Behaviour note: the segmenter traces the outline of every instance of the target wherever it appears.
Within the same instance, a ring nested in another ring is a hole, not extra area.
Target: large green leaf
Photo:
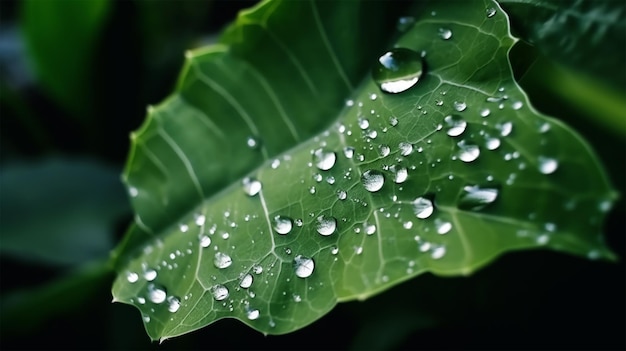
[[[363,299],[425,272],[447,275],[469,274],[506,251],[540,247],[596,258],[613,258],[601,239],[600,226],[615,196],[589,146],[561,122],[537,114],[513,79],[506,54],[515,41],[509,34],[507,17],[494,1],[420,3],[404,15],[399,33],[372,18],[384,18],[385,2],[266,2],[241,14],[220,45],[190,53],[178,89],[165,103],[150,109],[146,123],[133,137],[133,146],[124,176],[136,211],[136,222],[115,254],[119,273],[113,287],[114,299],[138,307],[150,337],[157,340],[183,334],[226,317],[236,318],[264,333],[281,334],[303,327],[326,313],[339,301]],[[387,86],[384,90],[406,90],[398,93],[384,93],[369,74],[374,66],[377,78],[412,80],[421,65],[423,73],[415,85],[407,89]],[[391,73],[377,66],[378,57],[391,68],[390,58],[407,58],[408,69]],[[364,33],[386,34],[390,47]],[[329,128],[307,138],[325,125]]]
[[[589,77],[608,84],[623,94],[626,88],[626,75],[624,71],[624,62],[626,62],[626,3],[622,1],[568,0],[498,0],[510,16],[514,27],[522,38],[534,44],[547,56],[574,69],[587,73]]]

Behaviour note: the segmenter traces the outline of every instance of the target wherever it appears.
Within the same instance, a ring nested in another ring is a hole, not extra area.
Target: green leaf
[[[22,29],[33,66],[40,82],[55,100],[70,112],[71,116],[80,121],[85,121],[91,114],[94,97],[86,88],[94,77],[92,73],[96,68],[92,66],[95,50],[104,21],[109,10],[109,0],[75,1],[47,1],[27,0],[22,5]]]
[[[265,2],[241,14],[220,45],[190,53],[177,91],[163,104],[150,109],[145,125],[135,134],[125,176],[136,213],[136,224],[116,252],[118,275],[113,287],[114,299],[139,308],[151,339],[164,339],[190,332],[222,318],[236,318],[266,334],[282,334],[301,328],[321,317],[340,301],[363,299],[425,272],[447,275],[469,274],[508,250],[546,248],[594,258],[614,258],[602,241],[600,226],[616,195],[587,143],[560,122],[536,113],[513,79],[506,54],[515,41],[509,34],[507,17],[494,1],[422,3],[404,13],[403,24],[415,22],[411,28],[398,32],[371,18],[384,18],[385,2]],[[363,33],[386,34],[388,45]],[[403,91],[385,94],[371,77],[372,68],[385,91]],[[380,75],[380,64],[399,72]],[[423,74],[403,68],[423,66]],[[327,129],[307,138],[324,125]]]
[[[607,83],[623,95],[626,84],[626,75],[624,71],[624,63],[626,59],[626,4],[622,1],[565,0],[498,0],[511,18],[513,27],[521,38],[534,44],[547,56],[574,69],[585,73],[593,79]]]
[[[0,246],[0,254],[49,265],[68,266],[106,257],[113,246],[113,233],[115,221],[130,212],[128,201],[119,180],[118,170],[89,159],[72,159],[52,158],[37,162],[8,164],[0,172],[0,188],[2,192],[0,231],[2,235]]]

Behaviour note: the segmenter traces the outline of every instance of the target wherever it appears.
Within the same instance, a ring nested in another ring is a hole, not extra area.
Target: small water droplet
[[[446,28],[440,28],[439,27],[438,32],[439,37],[445,40],[447,40],[451,38],[452,36],[452,32],[450,29]]]
[[[156,304],[160,304],[164,302],[166,300],[167,294],[164,287],[154,284],[149,284],[147,287],[148,294],[147,296],[150,301]]]
[[[213,263],[214,263],[215,267],[219,269],[223,269],[228,267],[232,264],[232,260],[230,256],[226,254],[219,252],[218,251],[215,255]]]
[[[512,131],[513,126],[512,122],[506,122],[496,126],[500,131],[500,135],[504,137],[510,135]]]
[[[539,157],[538,158],[538,167],[540,172],[544,174],[551,174],[555,172],[557,170],[558,166],[558,161],[555,159],[541,156]]]
[[[490,115],[490,110],[487,108],[485,108],[480,111],[481,118],[482,117],[486,117]]]
[[[275,159],[271,162],[270,166],[272,169],[276,169],[280,166],[280,162],[281,163],[279,159]]]
[[[389,155],[391,150],[390,151],[390,147],[388,145],[382,144],[383,145],[379,145],[379,153],[381,157],[385,157]]]
[[[460,149],[458,156],[459,159],[464,162],[471,162],[477,159],[480,154],[480,150],[478,146],[473,144],[469,144],[464,141],[461,141],[457,144]]]
[[[203,226],[205,224],[206,218],[204,215],[197,215],[195,219],[195,222],[197,226]]]
[[[464,102],[454,101],[453,105],[455,110],[459,112],[466,110],[467,106],[468,105]]]
[[[317,182],[319,183],[320,182],[323,180],[323,176],[321,174],[317,173],[313,174],[313,179]]]
[[[228,288],[223,285],[219,284],[217,284],[212,287],[210,291],[213,297],[216,301],[220,301],[224,300],[229,297],[229,292]]]
[[[168,306],[168,311],[172,313],[174,313],[178,311],[181,305],[180,299],[178,297],[174,296],[170,296],[167,298]]]
[[[413,222],[411,221],[407,221],[403,223],[403,228],[406,229],[411,229],[413,226]]]
[[[300,295],[294,294],[293,293],[293,297],[292,295],[294,302],[296,302],[297,303],[302,301],[302,299]]]
[[[291,218],[284,216],[278,215],[274,217],[274,230],[279,234],[283,235],[287,234],[291,231],[293,226],[293,222]]]
[[[512,104],[512,108],[515,110],[518,110],[522,108],[523,106],[523,102],[519,101],[517,101]]]
[[[411,143],[405,142],[400,142],[399,145],[399,149],[402,156],[409,156],[413,151],[413,146]]]
[[[259,138],[253,136],[249,136],[251,137],[248,137],[246,143],[249,148],[254,149],[258,149],[260,146],[261,142]]]
[[[446,130],[447,135],[455,137],[461,135],[465,130],[467,126],[467,122],[458,115],[449,115],[444,118],[444,122],[448,125],[447,132]]]
[[[295,273],[297,277],[302,278],[306,278],[312,275],[314,270],[315,266],[313,259],[301,255],[297,255],[294,259],[294,263]]]
[[[127,281],[130,283],[134,283],[138,281],[139,277],[139,275],[137,273],[133,272],[127,272]]]
[[[142,315],[142,318],[145,323],[149,323],[151,319],[150,316],[146,315]]]
[[[501,143],[500,139],[496,138],[489,138],[486,140],[485,147],[489,150],[494,150],[498,148],[501,144]]]
[[[339,248],[337,246],[333,246],[331,249],[331,254],[333,255],[337,255],[339,251]]]
[[[334,233],[336,229],[337,221],[334,217],[322,215],[318,217],[317,218],[317,222],[316,229],[318,233],[324,236],[328,236]]]
[[[252,267],[252,271],[253,273],[258,275],[262,273],[263,271],[263,267],[260,265],[256,264]]]
[[[345,200],[347,197],[347,192],[343,190],[339,190],[337,193],[337,196],[339,200]]]
[[[346,158],[351,159],[353,157],[355,149],[352,147],[347,146],[349,147],[344,147],[343,151]]]
[[[490,18],[496,15],[497,11],[495,8],[491,8],[491,7],[486,9],[486,15],[489,19]]]
[[[458,208],[466,210],[480,210],[484,208],[492,203],[498,198],[499,190],[495,188],[482,188],[476,185],[468,185],[463,188],[463,192],[460,198]]]
[[[404,32],[411,28],[415,23],[415,18],[410,16],[403,16],[398,19],[397,26],[398,31],[403,32]]]
[[[211,238],[207,235],[202,235],[199,240],[200,244],[201,247],[206,248],[210,246],[211,242]]]
[[[255,179],[250,177],[247,177],[242,180],[243,189],[245,194],[249,196],[253,196],[257,195],[260,191],[262,187],[262,186],[261,182]]]
[[[389,120],[389,124],[393,127],[395,127],[398,123],[398,119],[395,117],[390,117]]]
[[[132,197],[137,197],[138,195],[138,189],[135,187],[130,186],[128,189],[129,195]]]
[[[246,312],[246,315],[249,320],[255,320],[259,318],[260,314],[259,310],[257,309],[251,309]]]
[[[313,160],[317,168],[324,171],[330,170],[334,165],[336,161],[336,153],[332,151],[328,151],[321,148],[316,150],[315,149],[313,156]]]
[[[373,93],[371,94],[370,95],[370,100],[375,101],[377,98],[377,94]]]
[[[376,226],[373,224],[367,224],[367,222],[364,226],[364,230],[367,235],[373,235],[376,231]]]
[[[359,118],[357,122],[359,126],[362,130],[369,128],[369,120],[366,118]]]
[[[447,234],[452,228],[452,224],[449,222],[438,219],[435,220],[435,225],[437,229],[437,233],[443,235],[443,234]]]
[[[252,284],[254,279],[252,275],[248,273],[242,278],[239,285],[241,288],[248,289]]]
[[[374,192],[379,191],[383,187],[384,183],[384,175],[380,171],[374,170],[366,170],[361,177],[361,181],[366,190],[370,192]]]
[[[394,177],[393,181],[398,184],[400,184],[404,182],[408,177],[408,171],[406,167],[398,167],[394,165],[394,166],[390,167],[390,169],[394,175]]]
[[[383,55],[378,59],[378,63],[372,73],[373,78],[383,92],[390,93],[400,93],[406,91],[417,83],[422,76],[424,67],[420,54],[412,50],[405,48],[394,48]]]
[[[434,248],[431,253],[431,258],[436,260],[441,258],[445,255],[446,251],[445,246],[438,246]]]
[[[145,268],[143,272],[143,278],[147,281],[152,281],[156,279],[157,277],[157,272],[155,269],[149,268]]]
[[[413,202],[413,210],[417,218],[421,219],[425,219],[431,216],[434,211],[434,207],[432,202],[430,199],[423,197],[417,197]]]
[[[539,235],[536,239],[536,243],[539,245],[544,245],[548,243],[550,238],[547,234],[541,234],[543,235]]]

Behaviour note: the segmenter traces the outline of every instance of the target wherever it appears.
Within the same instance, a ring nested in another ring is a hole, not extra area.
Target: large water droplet
[[[413,210],[417,218],[425,219],[431,216],[434,211],[434,207],[432,202],[430,199],[423,197],[417,197],[413,202]]]
[[[291,218],[284,216],[278,215],[274,217],[274,230],[279,234],[283,234],[281,235],[287,234],[292,230],[293,226],[293,222]]]
[[[378,59],[378,63],[374,69],[372,75],[374,80],[379,86],[382,91],[388,93],[400,93],[406,91],[417,83],[422,76],[424,67],[420,54],[412,50],[405,48],[394,48],[383,55]]]
[[[464,102],[454,101],[453,105],[455,110],[459,112],[460,112],[464,111],[467,107],[467,104]]]
[[[314,270],[315,266],[313,259],[301,255],[297,255],[294,259],[294,267],[296,276],[300,278],[306,278],[312,275]]]
[[[439,37],[445,40],[447,40],[451,38],[452,36],[452,32],[450,29],[446,28],[439,28],[438,33]]]
[[[541,156],[539,157],[538,158],[538,167],[540,172],[544,174],[549,174],[553,173],[557,170],[558,166],[558,161],[555,159]]]
[[[361,181],[366,190],[370,192],[374,192],[379,191],[383,187],[384,181],[384,176],[382,172],[375,170],[366,170],[361,177]]]
[[[394,174],[394,182],[398,184],[403,183],[408,177],[408,171],[406,167],[396,166],[395,165],[390,167],[390,171]]]
[[[461,135],[465,130],[467,126],[467,122],[458,115],[449,115],[444,118],[444,122],[446,123],[448,127],[447,132],[446,130],[447,135],[455,137]]]
[[[345,157],[350,159],[354,156],[354,152],[356,150],[352,147],[346,146],[348,147],[344,147],[343,152]]]
[[[317,224],[316,229],[318,233],[324,236],[326,236],[330,235],[334,233],[336,229],[337,221],[334,217],[322,215],[322,216],[317,217]]]
[[[229,292],[228,288],[223,285],[219,284],[217,284],[211,288],[211,293],[212,295],[216,301],[220,301],[224,300],[229,297]]]
[[[160,304],[164,302],[166,300],[167,294],[164,287],[154,284],[148,284],[147,289],[148,294],[147,296],[150,301],[156,304]]]
[[[229,267],[232,263],[232,260],[230,256],[226,254],[219,252],[218,251],[215,255],[213,263],[214,262],[215,267],[221,269]]]
[[[255,320],[259,318],[260,313],[258,309],[251,309],[246,312],[246,315],[249,320]]]
[[[210,246],[211,242],[211,238],[207,235],[202,235],[199,239],[200,245],[201,247],[206,248]]]
[[[480,210],[484,208],[492,203],[497,199],[499,192],[498,188],[482,188],[476,185],[468,185],[463,188],[463,192],[460,198],[458,207],[465,210]]]
[[[480,150],[478,146],[473,144],[469,144],[464,141],[460,141],[457,145],[459,146],[460,150],[458,154],[459,159],[464,162],[471,162],[477,159],[480,154]]]
[[[248,273],[242,278],[239,285],[240,287],[245,289],[249,288],[252,284],[254,279],[252,275]]]
[[[181,305],[181,302],[179,298],[175,296],[170,296],[167,298],[168,304],[168,311],[172,313],[174,313],[178,311]]]
[[[385,157],[389,155],[391,150],[389,146],[384,144],[380,144],[382,145],[379,145],[379,153],[381,157]]]
[[[405,142],[400,142],[399,145],[400,154],[403,156],[409,156],[413,151],[413,146],[411,143]]]
[[[242,180],[243,189],[245,193],[249,196],[253,196],[257,195],[260,191],[262,187],[262,186],[261,182],[255,179],[250,177],[247,177]]]
[[[155,280],[157,276],[157,272],[155,269],[151,268],[145,268],[143,272],[143,278],[147,281],[151,281]]]
[[[313,156],[313,160],[317,168],[324,171],[329,170],[333,167],[336,161],[336,153],[332,151],[328,151],[321,148],[316,150],[315,149]]]

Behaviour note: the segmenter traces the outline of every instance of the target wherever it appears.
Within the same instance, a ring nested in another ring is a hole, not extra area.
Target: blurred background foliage
[[[241,9],[254,5],[254,1],[136,1],[2,0],[0,7],[0,349],[133,349],[142,348],[183,349],[226,348],[321,349],[564,348],[623,349],[625,345],[625,209],[624,204],[626,165],[626,88],[618,83],[626,79],[626,61],[609,68],[618,78],[580,74],[576,66],[561,65],[545,55],[550,53],[521,41],[510,54],[516,76],[538,110],[566,121],[590,142],[622,196],[607,219],[605,233],[609,245],[620,257],[619,263],[595,262],[550,252],[538,251],[511,253],[471,277],[445,279],[427,275],[405,283],[367,301],[341,304],[320,321],[298,332],[283,336],[264,336],[233,320],[224,320],[192,334],[170,340],[159,346],[150,343],[136,309],[110,302],[113,274],[106,264],[110,250],[119,242],[133,215],[119,178],[129,149],[128,134],[142,123],[147,105],[160,102],[172,89],[183,62],[183,51],[214,42],[217,34]],[[586,57],[594,59],[594,68],[609,58],[590,51]],[[626,47],[622,37],[614,44],[619,56]],[[521,17],[517,29],[526,30]]]

